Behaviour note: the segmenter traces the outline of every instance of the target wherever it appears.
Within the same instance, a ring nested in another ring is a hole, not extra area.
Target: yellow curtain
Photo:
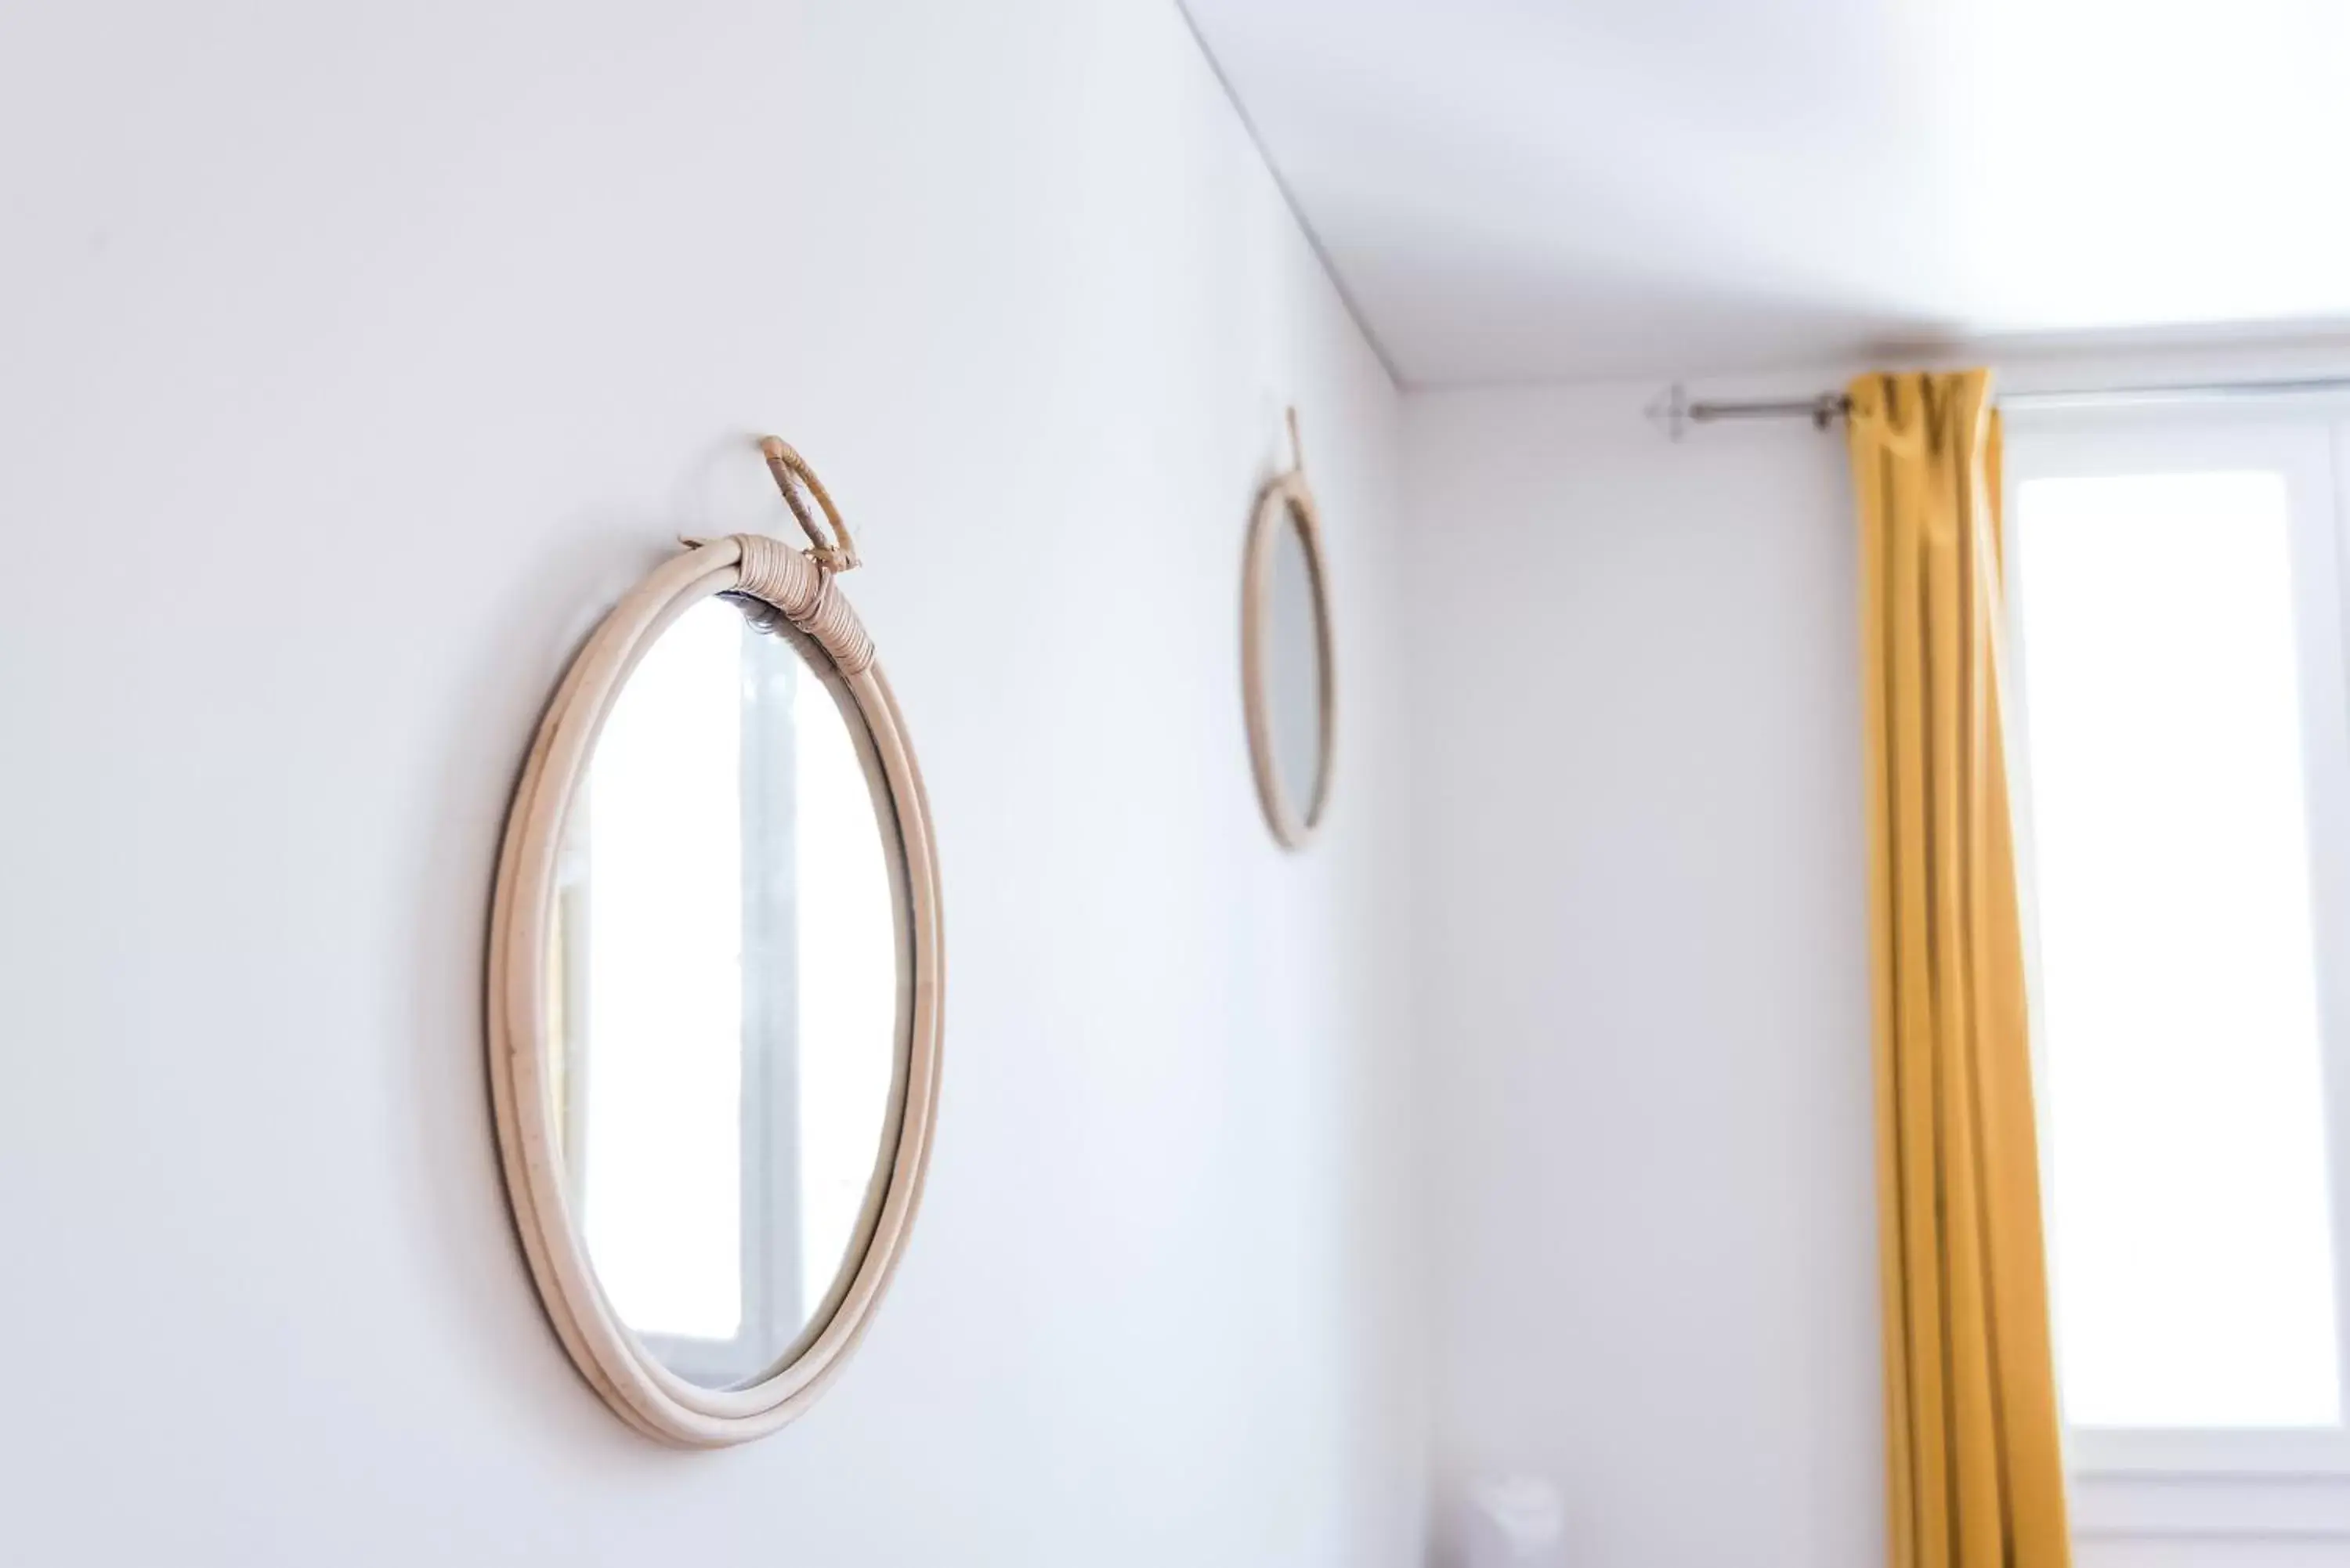
[[[2002,727],[2000,428],[1986,372],[1866,376],[1851,386],[1850,444],[1863,532],[1866,702],[1878,1164],[1891,1568],[2066,1568],[2069,1548],[2043,1258],[2023,963]]]

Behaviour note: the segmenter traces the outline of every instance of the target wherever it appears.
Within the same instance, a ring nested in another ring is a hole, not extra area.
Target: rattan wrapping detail
[[[837,590],[833,573],[819,566],[803,551],[764,535],[736,535],[733,539],[741,550],[740,580],[735,592],[759,600],[823,648],[844,675],[855,677],[874,663],[874,644],[851,607]]]

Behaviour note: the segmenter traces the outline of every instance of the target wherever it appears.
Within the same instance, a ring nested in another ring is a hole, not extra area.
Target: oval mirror
[[[1280,844],[1302,848],[1322,820],[1331,784],[1335,699],[1332,639],[1318,515],[1301,468],[1294,468],[1270,483],[1261,495],[1249,535],[1243,586],[1243,670],[1245,703],[1254,778],[1268,824]]]
[[[780,1425],[816,1394],[858,1337],[901,1246],[923,1168],[936,1083],[938,916],[926,808],[894,705],[829,569],[771,539],[739,535],[699,547],[666,566],[616,608],[580,655],[546,718],[518,795],[501,872],[493,959],[494,1078],[513,1201],[551,1317],[592,1384],[631,1422],[659,1438],[700,1446],[743,1440]]]

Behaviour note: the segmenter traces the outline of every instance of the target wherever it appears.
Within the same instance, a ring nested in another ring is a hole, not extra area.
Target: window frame
[[[2002,511],[2009,530],[2020,527],[2022,486],[2042,479],[2253,470],[2281,473],[2287,490],[2313,905],[2333,1263],[2341,1424],[2327,1429],[2117,1429],[2064,1426],[2067,1468],[2074,1490],[2076,1527],[2090,1534],[2350,1534],[2350,410],[2303,405],[2295,408],[2066,410],[2007,421]],[[2035,1074],[2045,1074],[2030,862],[2033,837],[2021,583],[2012,533],[2003,553],[2007,690],[2004,710],[2019,851],[2027,861],[2019,880],[2032,983]],[[2051,1141],[2043,1127],[2041,1147],[2045,1199]],[[2051,1254],[2052,1291],[2062,1292],[2061,1262]],[[2293,1507],[2278,1506],[2278,1488],[2291,1491]]]

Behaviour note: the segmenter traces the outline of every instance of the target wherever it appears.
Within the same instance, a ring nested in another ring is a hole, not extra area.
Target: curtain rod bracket
[[[1684,438],[1689,422],[1689,403],[1684,384],[1676,381],[1649,402],[1645,409],[1646,417],[1664,431],[1669,441],[1678,443]]]

